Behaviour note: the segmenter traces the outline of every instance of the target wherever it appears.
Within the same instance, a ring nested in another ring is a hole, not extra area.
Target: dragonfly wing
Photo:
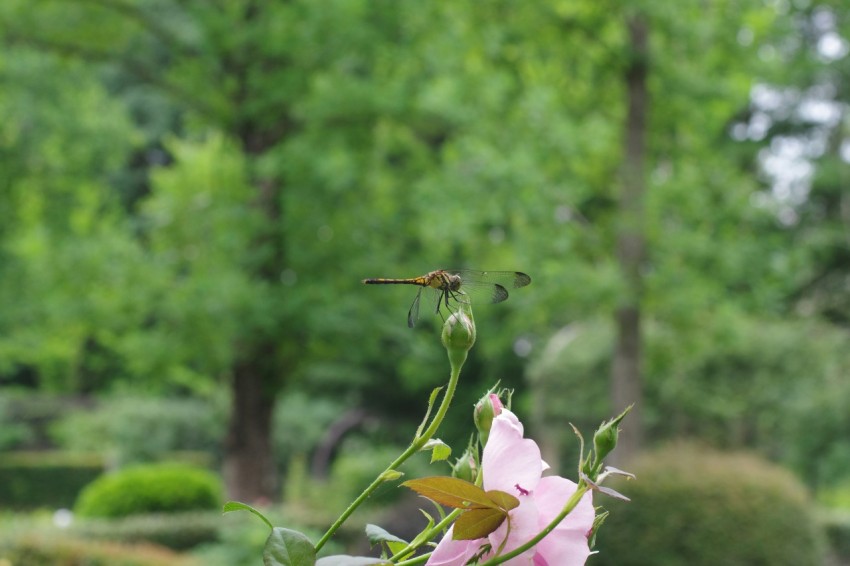
[[[524,273],[520,272],[514,272],[515,276],[513,280],[513,284],[514,288],[518,288],[526,286],[530,284],[531,280],[530,276]]]
[[[420,287],[414,299],[409,311],[408,316],[408,327],[413,328],[419,316],[420,299],[422,291],[422,287]]]
[[[505,287],[499,284],[493,284],[492,295],[491,299],[493,303],[498,303],[503,301],[508,298],[508,292]]]

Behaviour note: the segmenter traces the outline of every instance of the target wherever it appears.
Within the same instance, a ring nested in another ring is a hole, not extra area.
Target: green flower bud
[[[600,466],[604,458],[613,451],[617,444],[619,432],[619,424],[631,409],[631,405],[618,416],[608,421],[603,423],[595,433],[593,438],[595,455],[595,467]]]
[[[475,455],[471,449],[472,448],[467,448],[461,457],[457,459],[452,468],[452,476],[469,482],[474,483],[478,474],[478,466]]]
[[[451,364],[457,372],[465,361],[469,351],[475,343],[476,335],[476,329],[470,308],[466,304],[462,306],[446,320],[441,334],[442,344],[446,347]]]
[[[501,412],[503,406],[499,397],[496,393],[489,392],[476,403],[473,416],[475,425],[479,433],[479,438],[482,446],[486,444],[493,419]]]

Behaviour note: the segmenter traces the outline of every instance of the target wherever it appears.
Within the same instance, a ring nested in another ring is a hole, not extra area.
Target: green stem
[[[417,550],[424,544],[432,539],[441,531],[445,530],[464,510],[462,509],[454,509],[438,523],[428,530],[423,532],[422,536],[417,538],[421,541],[415,545],[411,544],[392,557],[391,561],[395,561],[400,560]],[[416,558],[408,561],[397,562],[398,566],[405,566],[418,564],[417,560],[421,558],[427,559],[431,554],[430,552]],[[479,473],[475,479],[474,485],[481,487],[483,483],[483,474]]]
[[[420,436],[414,439],[410,446],[379,475],[349,506],[331,526],[317,543],[314,549],[318,552],[356,509],[371,495],[384,480],[384,475],[388,472],[395,470],[415,453],[422,449],[436,432],[445,416],[448,410],[458,382],[462,361],[459,365],[452,360],[452,370],[447,388],[441,403],[430,424]]]
[[[423,544],[431,540],[438,533],[448,527],[455,519],[459,515],[463,512],[463,509],[455,509],[438,523],[423,533],[420,539],[422,542],[416,545],[409,545],[393,556],[392,561],[400,560],[414,552]],[[415,562],[406,561],[397,563],[401,565],[413,564]]]
[[[535,546],[553,530],[575,508],[585,493],[589,490],[589,486],[581,479],[576,490],[560,513],[539,533],[534,537],[525,543],[513,550],[503,555],[497,556],[486,562],[483,566],[494,566],[505,562],[520,555],[531,548]]]
[[[425,563],[430,557],[431,553],[427,553],[422,555],[403,562],[399,562],[396,566],[413,566]]]

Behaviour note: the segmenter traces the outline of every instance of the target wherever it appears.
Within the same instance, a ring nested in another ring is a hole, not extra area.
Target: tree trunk
[[[277,330],[270,333],[259,331],[236,347],[240,357],[233,365],[230,419],[224,449],[223,472],[227,494],[230,499],[248,503],[274,501],[280,494],[273,448],[273,415],[276,398],[291,369],[281,354],[281,344],[295,337],[285,335],[285,321],[278,319]],[[257,245],[273,251],[257,269],[255,277],[275,285],[284,265],[284,238],[282,234],[282,210],[279,184],[270,179],[254,179],[253,183],[257,189],[256,205],[268,222],[268,229],[258,240]],[[252,124],[248,124],[237,130],[246,155],[254,157],[263,153],[272,143],[256,133]]]
[[[260,503],[272,501],[278,492],[272,445],[272,421],[275,395],[269,384],[273,382],[267,374],[272,366],[274,347],[270,344],[253,358],[243,360],[236,364],[233,370],[231,412],[225,444],[223,474],[228,498],[247,503]]]
[[[612,463],[622,464],[636,455],[642,444],[643,432],[642,428],[641,325],[642,267],[645,259],[644,208],[646,150],[645,145],[648,98],[647,87],[648,60],[647,41],[648,29],[645,21],[638,16],[633,16],[627,21],[631,59],[625,73],[627,104],[627,113],[624,131],[624,155],[619,203],[619,219],[617,243],[617,256],[626,287],[625,295],[615,313],[616,341],[611,382],[611,395],[614,411],[618,412],[633,403],[633,410],[624,422],[617,449],[613,454]]]

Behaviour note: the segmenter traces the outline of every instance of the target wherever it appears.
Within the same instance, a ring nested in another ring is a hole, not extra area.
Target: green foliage
[[[370,446],[354,442],[347,444],[334,460],[331,469],[328,485],[333,486],[334,497],[339,496],[341,501],[351,501],[355,497],[397,457],[400,450],[398,446]],[[404,490],[396,489],[396,482],[388,482],[385,487],[380,488],[370,503],[374,505],[386,505],[402,496]],[[423,453],[405,464],[402,470],[406,475],[412,476],[427,475],[429,454]]]
[[[34,439],[35,433],[31,423],[21,418],[19,414],[19,403],[16,403],[17,399],[12,396],[4,394],[0,398],[0,452],[20,447],[25,444]]]
[[[245,515],[237,515],[228,528],[222,530],[218,541],[204,544],[197,547],[192,551],[193,556],[197,557],[198,561],[206,566],[230,566],[238,564],[254,564],[262,554],[269,532],[269,528],[258,521],[247,519]],[[289,525],[293,524],[291,520],[281,518],[278,524],[284,521]]]
[[[171,140],[168,147],[176,162],[152,172],[153,193],[143,204],[140,217],[149,234],[153,262],[161,266],[167,284],[156,289],[155,303],[149,304],[154,322],[147,331],[126,344],[130,361],[142,375],[162,374],[162,378],[205,392],[210,392],[209,377],[227,370],[234,359],[233,347],[238,337],[255,332],[266,332],[273,326],[276,306],[280,299],[272,294],[267,282],[252,278],[251,272],[264,260],[268,250],[254,245],[266,228],[260,213],[252,203],[256,195],[250,184],[247,160],[232,140],[223,135],[213,133],[198,141]]]
[[[594,503],[603,505],[611,512],[597,539],[598,555],[591,559],[590,564],[623,566],[652,564],[660,566],[691,564],[695,566],[723,564],[739,565],[756,564],[799,566],[821,564],[818,527],[813,508],[803,485],[787,472],[752,456],[743,454],[726,454],[695,446],[679,444],[644,456],[630,468],[638,479],[610,485],[631,498],[631,503],[595,496]]]
[[[70,532],[76,537],[87,539],[118,541],[124,543],[133,543],[146,542],[163,546],[175,550],[185,550],[204,544],[216,542],[222,529],[233,526],[234,520],[223,519],[219,511],[200,512],[194,511],[137,515],[106,520],[85,519],[74,523]]]
[[[533,357],[526,373],[531,388],[526,400],[532,407],[527,411],[533,420],[536,435],[544,445],[562,447],[565,465],[574,466],[574,456],[578,450],[578,441],[571,427],[570,422],[582,431],[593,430],[609,412],[608,383],[604,376],[609,376],[614,342],[614,329],[611,321],[603,319],[592,319],[585,321],[577,321],[553,334],[538,354]],[[571,392],[568,396],[561,395],[564,390]]]
[[[12,565],[45,564],[54,565],[67,564],[55,557],[68,557],[68,564],[83,566],[91,564],[120,564],[119,560],[142,560],[150,556],[150,562],[143,562],[144,566],[152,563],[158,566],[232,566],[257,562],[269,533],[269,528],[257,520],[246,520],[246,515],[229,514],[223,516],[220,509],[210,511],[141,515],[119,519],[87,519],[76,516],[70,528],[60,529],[55,526],[52,512],[0,512],[0,561],[27,553],[35,562],[13,561]],[[286,523],[293,526],[299,510],[287,509],[283,512],[264,508],[275,524]],[[177,556],[161,545],[169,546],[173,549],[192,547],[190,551]],[[298,529],[308,533],[314,541],[321,535],[321,531]],[[343,550],[337,545],[333,545],[336,551]]]
[[[697,342],[666,324],[653,324],[648,331],[648,396],[656,408],[651,417],[653,435],[662,438],[674,438],[686,431],[717,444],[733,448],[753,447],[789,465],[815,485],[832,483],[845,476],[850,457],[847,447],[833,441],[846,435],[850,429],[847,412],[841,409],[850,399],[850,385],[845,378],[848,359],[845,333],[829,325],[810,321],[792,321],[748,316],[726,309],[703,317]]]
[[[301,532],[276,526],[271,532],[264,548],[263,556],[264,564],[271,566],[311,566],[315,564],[316,558],[316,551],[312,542]]]
[[[279,400],[274,412],[274,435],[275,451],[280,469],[285,469],[293,455],[311,453],[324,438],[333,422],[343,416],[349,407],[341,400],[314,395],[309,395],[303,391],[293,390]]]
[[[726,309],[700,314],[700,323],[645,317],[645,367],[646,413],[650,437],[662,441],[689,434],[728,448],[750,448],[769,454],[817,485],[829,485],[843,478],[850,463],[850,448],[833,440],[850,434],[850,419],[842,408],[850,402],[850,383],[844,378],[849,362],[845,332],[825,323],[750,316],[727,305]],[[609,411],[608,380],[615,336],[612,322],[596,318],[578,321],[554,333],[540,353],[536,355],[526,374],[532,387],[529,397],[538,433],[548,444],[566,447],[563,453],[569,460],[577,444],[569,422],[584,430],[594,427]],[[563,387],[572,392],[566,399],[557,394]]]
[[[8,387],[0,390],[0,428],[10,430],[10,437],[18,437],[16,444],[6,449],[27,450],[42,450],[55,447],[50,434],[50,427],[52,423],[70,413],[89,409],[92,405],[85,397],[73,395],[65,395],[46,392],[35,392],[31,389],[20,387]]]
[[[330,517],[346,506],[397,457],[400,450],[397,446],[370,446],[355,442],[345,442],[334,459],[328,479],[319,479],[310,475],[306,459],[300,456],[293,458],[288,467],[283,497],[287,504],[304,508],[322,517]],[[392,504],[404,495],[404,490],[397,488],[398,482],[387,482],[380,487],[367,503],[367,507],[380,507]],[[435,467],[429,466],[427,453],[423,453],[410,459],[402,468],[405,477],[416,477],[434,474]],[[322,519],[303,522],[310,524],[321,523]],[[445,472],[449,468],[439,468]]]
[[[100,453],[115,465],[122,465],[168,459],[178,452],[189,453],[193,452],[209,459],[209,455],[217,456],[220,451],[220,439],[224,434],[225,412],[213,403],[195,399],[161,399],[150,397],[115,397],[102,400],[92,409],[68,412],[64,417],[52,423],[51,430],[54,440],[61,446],[70,450]]]
[[[16,565],[39,566],[145,566],[194,566],[195,562],[160,546],[145,544],[128,545],[111,542],[100,542],[86,541],[63,536],[30,535],[12,539],[0,538],[0,560]]]
[[[820,521],[823,527],[831,552],[831,557],[836,564],[843,564],[850,561],[850,513],[846,510],[834,510],[820,513]]]
[[[817,491],[817,499],[819,503],[825,507],[839,510],[850,511],[850,481],[846,480],[827,487],[823,487]]]
[[[219,516],[222,527],[217,541],[201,545],[192,550],[192,554],[204,566],[228,566],[257,563],[262,554],[270,533],[269,527],[255,517],[251,517],[245,513],[229,513],[223,517]],[[309,521],[314,527],[305,527],[303,508],[295,506],[264,508],[263,513],[269,516],[270,521],[275,525],[285,524],[290,528],[303,532],[313,541],[318,540],[327,527],[324,515],[319,522]],[[326,546],[326,553],[341,552],[342,548],[337,540]],[[351,541],[362,541],[362,529],[348,534]]]
[[[66,2],[51,0],[0,1],[0,37],[9,54],[0,65],[0,381],[86,393],[124,388],[198,392],[211,399],[242,361],[263,355],[263,394],[274,395],[287,380],[333,395],[335,405],[367,404],[408,417],[412,401],[442,381],[442,359],[426,329],[407,333],[402,318],[411,297],[397,289],[363,290],[358,281],[365,276],[415,275],[436,267],[528,269],[535,281],[532,289],[497,307],[475,308],[481,334],[461,389],[502,378],[508,387],[521,384],[523,357],[569,322],[586,320],[577,348],[531,369],[532,404],[556,421],[536,425],[566,431],[565,420],[594,425],[603,415],[611,329],[603,321],[624,297],[615,248],[624,113],[623,70],[631,58],[623,22],[634,12],[645,16],[650,34],[649,86],[653,109],[647,123],[646,259],[641,300],[646,322],[646,412],[650,436],[667,437],[685,430],[727,445],[760,445],[819,484],[833,482],[850,464],[847,435],[846,357],[836,345],[847,327],[846,253],[841,122],[806,124],[794,108],[813,101],[846,104],[842,58],[827,61],[817,50],[819,34],[846,35],[847,9],[839,3],[704,2],[613,4],[583,0],[535,3],[347,1],[218,4],[169,0]],[[808,147],[818,171],[794,198],[774,194],[758,170],[756,152],[781,145],[788,135]],[[741,144],[730,140],[729,129],[767,114],[751,102],[751,86],[765,80],[791,86],[769,133]],[[144,440],[133,435],[139,428],[114,433],[119,460],[147,460],[184,441],[159,426]],[[316,432],[279,419],[280,461],[315,444]],[[28,428],[0,426],[0,448],[30,439]],[[98,425],[70,418],[68,426],[103,439]],[[576,391],[559,407],[552,392],[565,385]],[[69,434],[62,443],[84,445],[87,435]],[[808,317],[821,317],[826,325],[795,324]]]
[[[214,509],[221,505],[221,483],[214,474],[206,470],[178,464],[155,464],[131,467],[105,476],[90,484],[81,494],[75,506],[75,512],[84,517],[123,517],[144,513],[171,512]]]
[[[134,299],[121,291],[133,280],[142,281],[145,275],[133,271],[135,251],[129,239],[121,237],[122,218],[106,182],[123,164],[133,142],[133,133],[121,103],[108,96],[91,67],[70,61],[62,61],[28,50],[16,51],[15,56],[3,60],[0,75],[6,87],[0,97],[0,119],[5,150],[0,155],[2,228],[0,232],[0,330],[0,376],[13,376],[23,368],[35,369],[43,386],[84,389],[101,385],[102,373],[84,375],[85,358],[78,354],[95,344],[111,343],[112,332],[133,320]]]
[[[54,508],[71,508],[84,487],[103,474],[104,467],[102,458],[94,454],[87,454],[60,452],[7,452],[0,455],[0,507],[19,509],[29,509],[41,507]]]

